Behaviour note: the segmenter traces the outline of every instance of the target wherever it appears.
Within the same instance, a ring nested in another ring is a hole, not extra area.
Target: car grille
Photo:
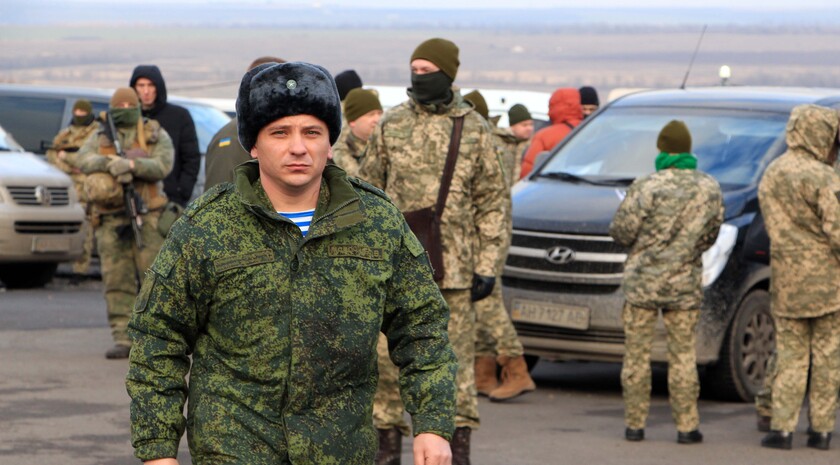
[[[519,336],[552,339],[558,339],[587,342],[595,342],[620,345],[624,343],[624,334],[620,331],[603,331],[589,330],[583,331],[571,329],[559,328],[520,322],[513,322]]]
[[[83,223],[80,222],[15,222],[14,227],[16,232],[22,234],[71,234],[79,232]]]
[[[611,237],[604,235],[584,235],[564,234],[519,230],[514,230],[512,240],[505,267],[505,277],[541,281],[616,286],[620,284],[626,258],[626,249],[615,243]]]
[[[66,187],[25,186],[11,186],[7,188],[15,203],[22,205],[39,206],[64,206],[69,205],[69,189]]]

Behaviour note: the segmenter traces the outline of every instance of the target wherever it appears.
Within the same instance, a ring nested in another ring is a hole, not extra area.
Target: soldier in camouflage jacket
[[[339,167],[325,165],[342,124],[335,82],[322,67],[301,63],[259,65],[244,75],[237,104],[239,140],[257,159],[235,169],[235,184],[223,183],[193,202],[173,227],[141,290],[130,326],[134,345],[126,384],[131,397],[132,441],[139,459],[176,457],[180,436],[186,427],[193,463],[304,464],[372,464],[377,444],[370,411],[377,378],[376,342],[380,330],[386,334],[399,368],[403,398],[415,424],[415,453],[427,456],[427,463],[447,464],[454,417],[456,361],[445,332],[449,311],[434,281],[422,246],[409,229],[398,209],[376,188],[348,177]],[[297,198],[314,206],[311,223],[294,221],[287,212]],[[187,419],[181,413],[188,398]],[[306,192],[300,197],[277,195]]]
[[[699,392],[695,350],[695,331],[702,299],[702,253],[714,244],[724,215],[721,190],[717,182],[709,175],[696,171],[697,160],[691,153],[691,137],[684,123],[675,120],[667,124],[660,133],[657,144],[661,152],[656,161],[657,172],[636,180],[629,189],[610,226],[610,235],[620,244],[630,248],[625,265],[623,289],[626,300],[623,315],[625,330],[625,354],[621,377],[625,401],[626,439],[641,441],[650,403],[650,353],[656,320],[661,309],[667,333],[669,361],[669,395],[680,443],[701,442],[702,436],[698,430],[697,400]]]
[[[358,176],[384,190],[402,212],[430,207],[436,203],[455,118],[464,117],[463,130],[451,185],[443,212],[441,225],[444,277],[438,283],[451,309],[449,336],[459,361],[456,441],[452,443],[455,463],[468,463],[469,431],[479,426],[477,395],[474,378],[475,312],[471,302],[487,297],[493,289],[505,233],[505,190],[502,172],[489,126],[452,85],[458,68],[458,47],[449,40],[437,38],[420,43],[410,59],[412,87],[407,91],[411,99],[391,109],[383,116],[368,145]],[[380,433],[399,426],[402,415],[395,384],[381,380],[374,413]],[[396,447],[399,437],[390,437]],[[391,455],[400,456],[395,447]],[[380,440],[380,453],[385,442]]]
[[[834,430],[838,390],[840,386],[840,227],[840,177],[833,168],[837,157],[839,116],[837,110],[811,105],[803,105],[793,109],[786,130],[787,152],[769,165],[759,185],[759,199],[771,245],[771,307],[776,329],[777,373],[772,389],[772,430],[763,442],[764,446],[789,448],[806,388],[810,365],[810,408],[811,431],[809,446],[827,449],[830,432]]]

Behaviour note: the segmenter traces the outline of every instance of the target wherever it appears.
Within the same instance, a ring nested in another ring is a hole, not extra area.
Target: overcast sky
[[[396,0],[238,0],[243,3],[258,4],[278,4],[313,5],[347,7],[369,7],[399,9],[408,8],[539,8],[565,7],[574,8],[667,8],[671,9],[692,8],[765,9],[782,10],[823,9],[840,9],[840,2],[836,0],[681,0],[635,0],[631,2],[624,0]],[[192,4],[221,3],[233,3],[233,0],[147,0],[143,3]],[[66,0],[62,3],[70,4],[82,2],[89,3],[93,2],[102,3],[104,0]]]

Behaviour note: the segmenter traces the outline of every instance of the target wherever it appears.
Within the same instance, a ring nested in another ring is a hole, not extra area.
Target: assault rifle
[[[136,192],[132,181],[122,184],[124,195],[125,212],[129,219],[132,232],[138,249],[142,249],[144,246],[142,239],[141,231],[143,220],[141,215],[147,212],[142,200]],[[117,155],[121,158],[127,158],[119,141],[118,134],[111,114],[108,112],[106,116],[106,120],[108,124],[108,136],[114,145]]]

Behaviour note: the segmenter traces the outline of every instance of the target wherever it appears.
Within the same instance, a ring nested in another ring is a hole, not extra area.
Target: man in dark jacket
[[[171,138],[175,149],[174,167],[164,181],[164,191],[169,199],[183,206],[189,201],[200,169],[201,154],[199,150],[195,125],[188,111],[184,108],[168,103],[165,83],[159,68],[154,65],[139,65],[134,70],[129,84],[137,93],[141,103],[143,116],[158,121]]]

